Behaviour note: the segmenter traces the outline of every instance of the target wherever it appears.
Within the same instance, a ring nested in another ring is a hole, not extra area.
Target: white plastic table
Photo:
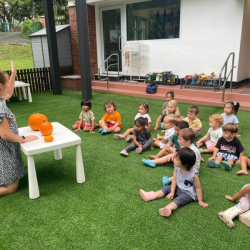
[[[30,88],[30,84],[18,81],[15,81],[15,88],[17,88],[19,102],[20,101],[22,100],[22,96],[21,93],[20,88],[22,88],[22,91],[24,99],[27,99],[25,88],[26,87],[27,87],[28,93],[28,101],[31,102],[32,102],[32,98]]]
[[[31,142],[25,143],[21,143],[21,149],[27,157],[28,163],[28,173],[29,191],[29,195],[30,199],[35,199],[40,196],[37,178],[34,160],[33,156],[42,153],[50,151],[55,151],[55,159],[58,160],[62,159],[62,154],[61,149],[71,146],[76,146],[76,179],[77,183],[81,183],[81,184],[85,182],[85,176],[81,150],[81,138],[73,132],[59,123],[57,122],[53,122],[53,132],[52,136],[54,137],[54,142],[44,142],[44,136],[41,135],[40,131],[33,131],[29,126],[27,127],[19,128],[19,136],[35,135],[39,137],[39,139]]]

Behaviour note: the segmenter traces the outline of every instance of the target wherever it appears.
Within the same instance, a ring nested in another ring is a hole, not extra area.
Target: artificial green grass
[[[195,202],[182,207],[176,211],[168,218],[164,218],[159,215],[158,209],[164,207],[170,202],[165,198],[147,203],[142,200],[139,195],[139,188],[147,191],[162,189],[161,178],[166,175],[171,176],[173,172],[173,164],[152,168],[144,166],[141,159],[153,152],[146,151],[139,155],[131,151],[128,158],[120,157],[119,152],[129,144],[124,141],[115,141],[112,135],[101,136],[96,129],[96,134],[76,132],[82,139],[82,152],[86,178],[86,182],[82,185],[76,183],[75,162],[75,147],[70,147],[62,150],[63,157],[62,161],[55,161],[53,152],[35,155],[35,161],[41,198],[34,200],[29,200],[27,168],[25,177],[21,179],[19,189],[16,193],[0,198],[1,210],[0,216],[1,226],[0,243],[1,249],[242,249],[247,246],[249,237],[249,228],[237,219],[233,220],[236,226],[231,230],[219,219],[217,213],[235,205],[224,198],[225,194],[233,195],[241,189],[244,184],[249,183],[249,176],[237,176],[236,172],[241,168],[236,164],[230,172],[220,169],[212,169],[208,167],[207,160],[211,155],[202,154],[206,162],[201,163],[200,178],[203,194],[203,201],[209,204],[207,210],[201,207]],[[19,102],[16,98],[12,98],[8,106],[15,115],[19,127],[28,126],[27,122],[29,115],[36,112],[45,114],[51,122],[57,121],[69,128],[78,118],[80,112],[81,92],[63,90],[63,95],[54,95],[50,92],[37,93],[32,95],[33,103],[26,101]],[[139,102],[147,102],[149,106],[149,114],[154,124],[161,111],[163,101],[158,100],[102,93],[93,92],[92,107],[97,122],[104,114],[103,103],[108,100],[114,100],[122,117],[122,132],[133,125],[134,116],[138,113]],[[250,151],[248,126],[250,117],[250,112],[240,110],[237,116],[240,122],[241,142],[245,148],[246,154]],[[203,106],[199,106],[200,110],[199,117],[204,125],[200,136],[205,135],[208,129],[209,115],[223,112],[223,108]],[[179,103],[180,112],[185,116],[190,105]],[[161,131],[152,131],[154,137]],[[26,155],[22,156],[27,167]],[[153,154],[157,153],[160,149],[154,149]]]
[[[31,44],[0,44],[0,56],[1,54],[0,68],[1,70],[6,71],[11,69],[10,65],[10,61],[13,60],[16,67],[16,69],[29,69],[34,68],[32,52]]]

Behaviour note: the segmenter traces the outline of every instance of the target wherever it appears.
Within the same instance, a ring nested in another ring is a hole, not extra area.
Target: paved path
[[[21,33],[22,32],[0,32],[0,44],[7,43],[26,43],[24,44],[30,43],[30,38],[27,38],[29,39],[23,37]]]

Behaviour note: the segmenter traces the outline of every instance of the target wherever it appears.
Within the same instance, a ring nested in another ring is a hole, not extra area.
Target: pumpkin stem
[[[47,122],[45,121],[47,120],[43,120],[43,123]]]

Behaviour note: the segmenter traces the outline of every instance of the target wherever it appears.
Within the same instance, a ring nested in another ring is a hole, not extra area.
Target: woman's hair
[[[112,101],[108,101],[106,102],[105,102],[103,106],[105,112],[106,110],[106,106],[113,106],[115,111],[117,108],[116,104]]]
[[[8,78],[8,74],[7,73],[0,70],[0,83],[5,84],[7,82]]]
[[[185,166],[188,171],[190,171],[194,165],[196,161],[196,155],[193,150],[187,147],[182,147],[184,148],[179,148],[175,157],[179,158],[179,159],[184,167]]]
[[[231,104],[232,108],[232,109],[235,114],[236,115],[239,109],[240,105],[238,102],[235,102],[229,101],[225,103],[224,106],[224,108],[226,104]]]
[[[219,123],[220,126],[222,126],[224,121],[223,117],[219,114],[214,114],[209,117],[209,118],[214,120],[218,123]]]
[[[147,110],[147,114],[149,111],[149,107],[148,103],[140,103],[139,107],[140,106],[142,106]]]
[[[166,93],[166,98],[169,93],[172,97],[173,100],[174,98],[174,92],[172,91],[170,91]]]
[[[236,133],[234,134],[238,133],[238,128],[236,124],[232,123],[228,123],[222,127],[222,130],[225,132]]]
[[[192,128],[183,128],[185,129],[181,129],[178,133],[178,137],[182,137],[185,141],[191,140],[190,141],[192,144],[195,139],[195,134]]]
[[[174,100],[172,100],[168,102],[168,106],[170,104],[174,106],[176,109],[174,113],[174,114],[178,119],[180,116],[180,112],[178,106],[178,102]],[[168,108],[166,108],[166,114],[169,115]]]
[[[84,106],[88,106],[90,110],[92,108],[92,104],[88,99],[84,99],[81,103],[81,107]]]
[[[181,120],[183,121],[180,121],[176,122],[175,126],[181,129],[188,128],[189,128],[189,125],[187,121]]]
[[[146,118],[141,117],[137,118],[134,122],[134,124],[139,123],[141,126],[146,127],[144,126],[148,125],[148,119]]]

